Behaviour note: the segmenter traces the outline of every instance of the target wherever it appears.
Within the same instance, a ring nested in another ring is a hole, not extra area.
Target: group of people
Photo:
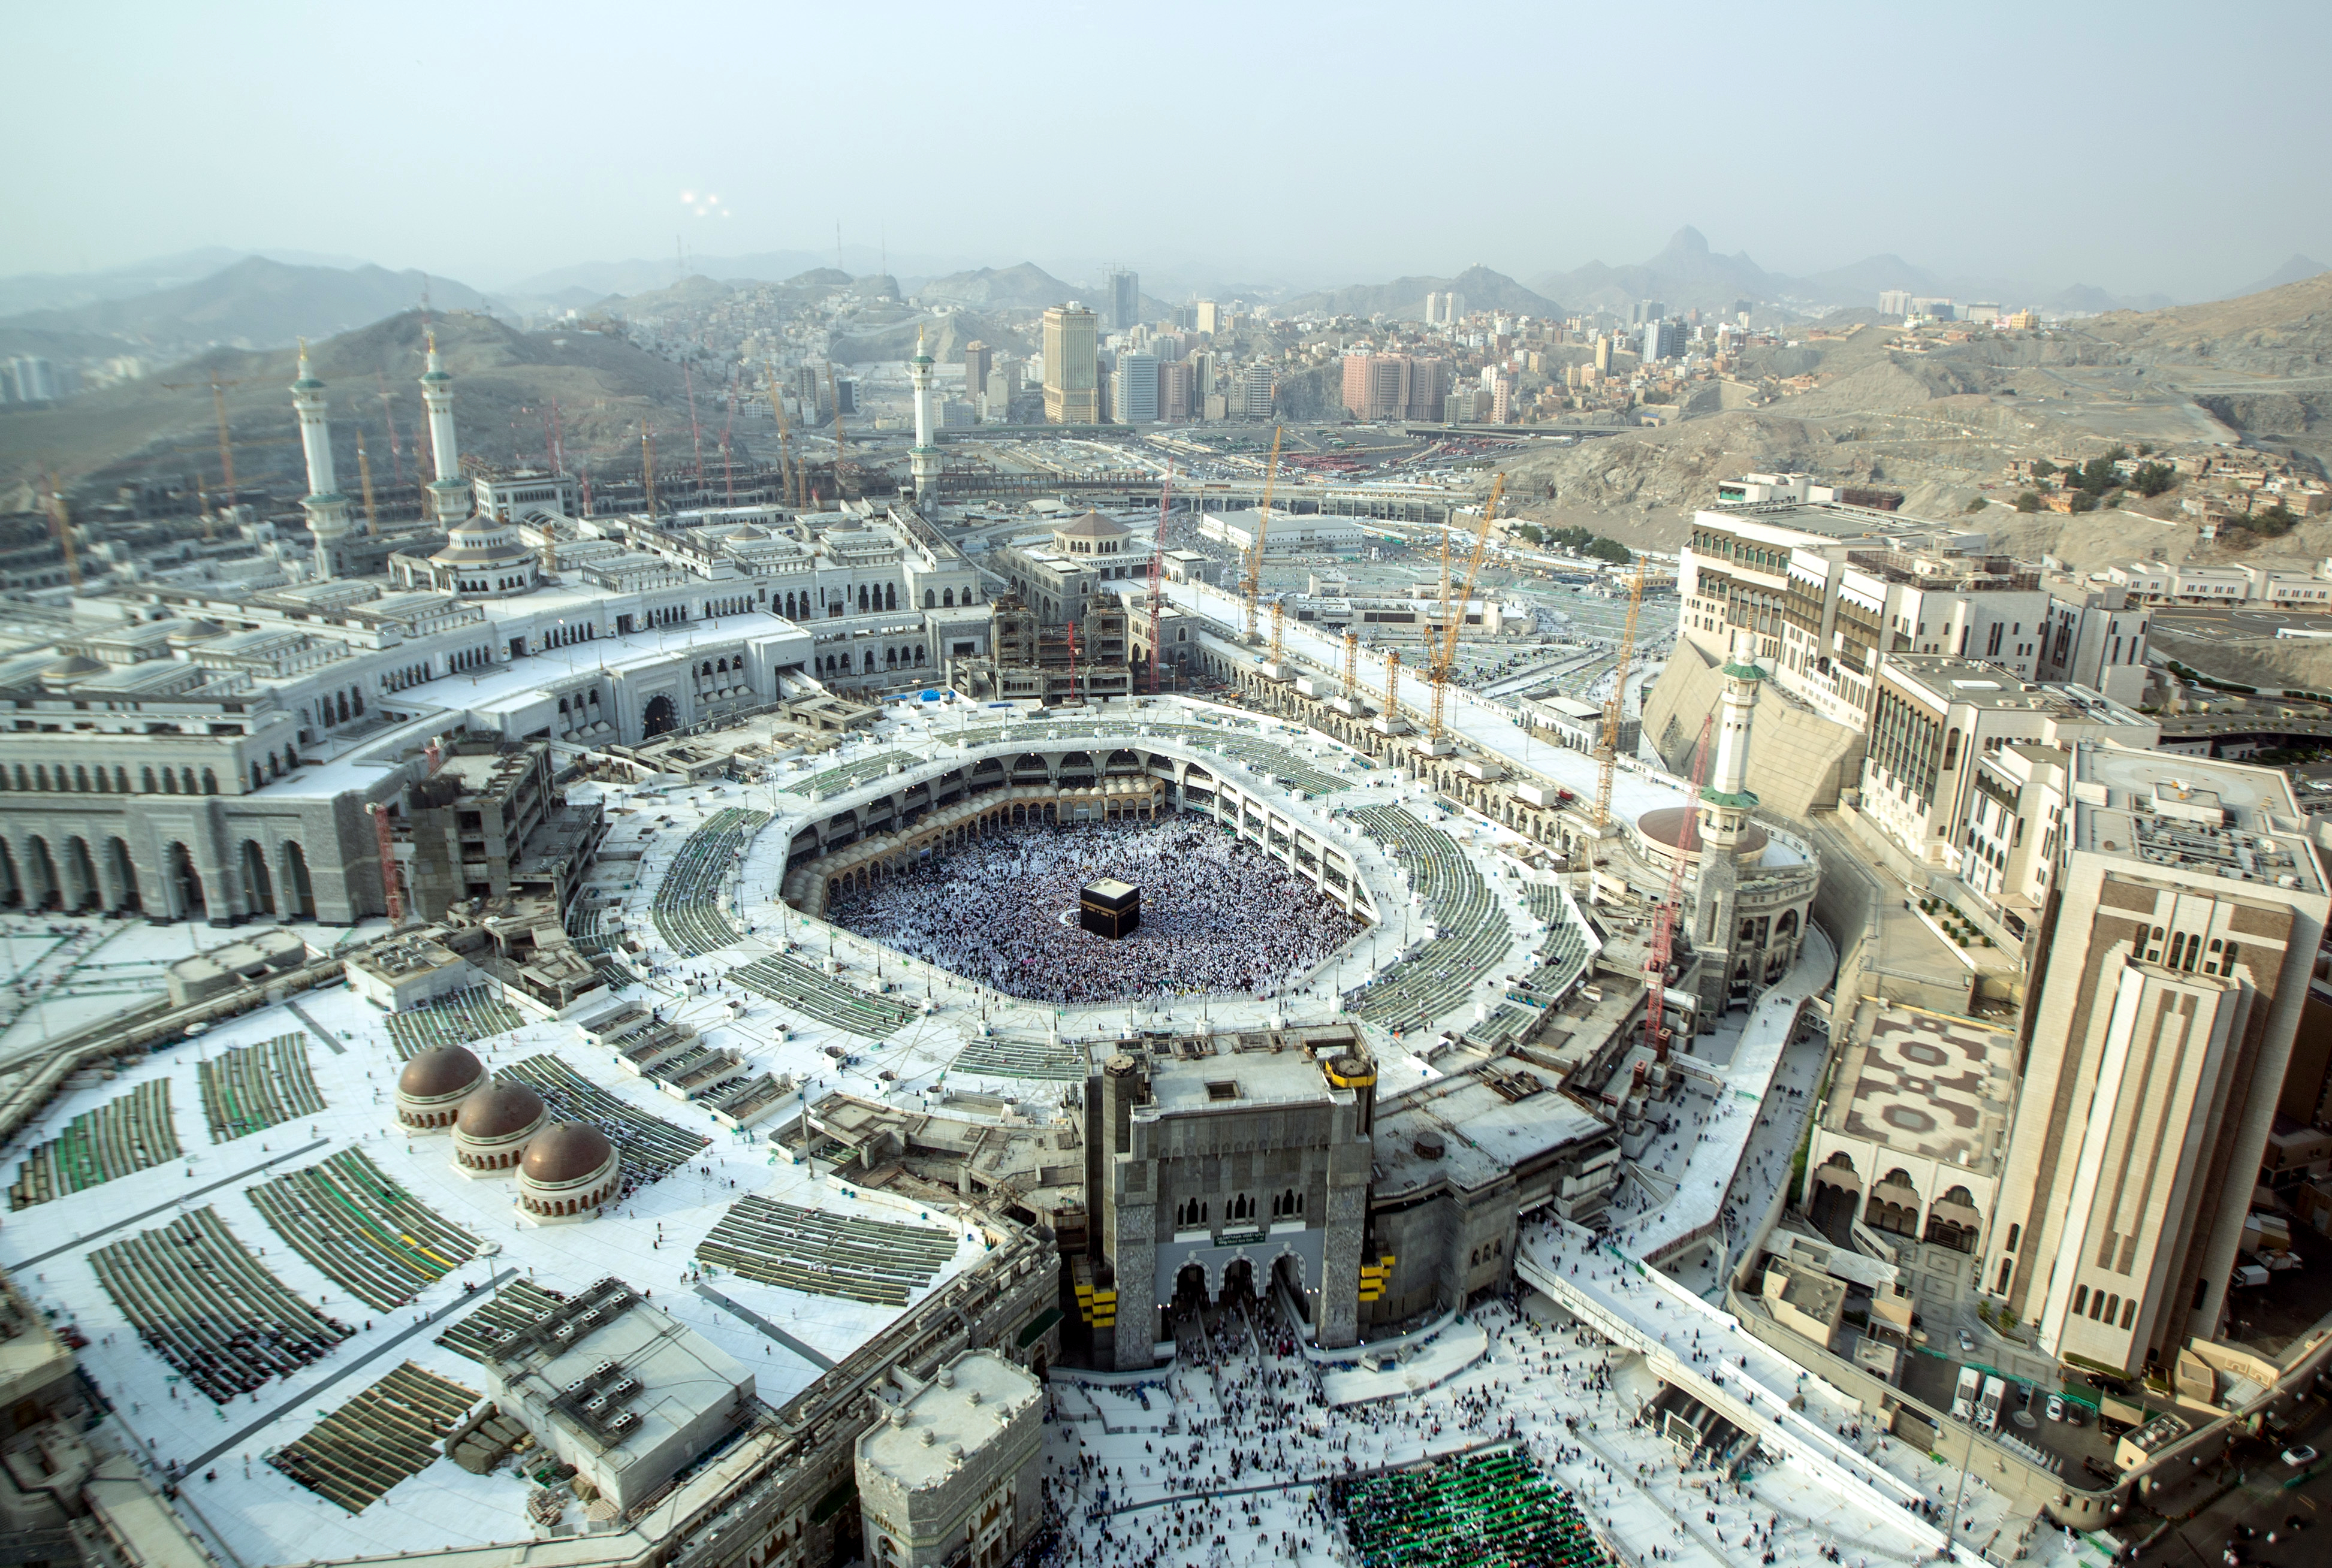
[[[837,898],[826,913],[835,924],[1006,994],[1064,1004],[1098,1003],[1146,996],[1231,993],[1266,997],[1326,958],[1357,929],[1353,918],[1256,844],[1186,820],[1040,827],[976,841]],[[1130,936],[1116,939],[1084,930],[1078,919],[1080,889],[1104,876],[1135,885],[1142,894],[1139,926]]]

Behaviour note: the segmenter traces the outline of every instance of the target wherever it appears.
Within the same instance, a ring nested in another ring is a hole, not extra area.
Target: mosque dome
[[[531,1141],[521,1165],[521,1176],[526,1181],[544,1187],[561,1187],[586,1181],[603,1173],[616,1155],[613,1144],[597,1127],[580,1122],[564,1122],[552,1126]]]
[[[104,671],[108,668],[104,664],[82,655],[72,654],[60,659],[45,667],[43,672],[45,677],[59,680],[72,680]]]
[[[491,1083],[477,1089],[464,1101],[456,1123],[456,1132],[468,1138],[482,1141],[500,1141],[525,1132],[539,1125],[548,1114],[544,1103],[533,1090],[518,1083]]]
[[[407,1061],[398,1078],[397,1093],[415,1099],[436,1099],[473,1089],[486,1073],[478,1059],[462,1045],[444,1045],[423,1050]]]

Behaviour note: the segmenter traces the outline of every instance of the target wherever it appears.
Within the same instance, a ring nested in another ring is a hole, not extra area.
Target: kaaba
[[[1080,923],[1084,929],[1112,939],[1120,939],[1133,933],[1140,925],[1140,888],[1121,880],[1105,878],[1086,884],[1080,891]]]

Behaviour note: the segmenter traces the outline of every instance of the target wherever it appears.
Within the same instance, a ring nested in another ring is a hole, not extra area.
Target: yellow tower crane
[[[1269,657],[1273,673],[1276,677],[1284,660],[1284,644],[1285,605],[1284,599],[1275,599],[1272,605],[1272,631]]]
[[[774,359],[766,360],[769,391],[779,433],[780,496],[790,505],[798,509],[805,499],[798,470],[792,458],[789,423],[784,408]]]
[[[1431,690],[1429,741],[1436,744],[1444,740],[1448,686],[1453,668],[1460,631],[1486,552],[1487,539],[1501,499],[1505,475],[1497,473],[1475,536],[1462,591],[1453,603],[1447,577],[1444,582],[1442,639],[1437,650],[1429,641],[1429,679]]]
[[[1611,694],[1605,704],[1601,738],[1596,753],[1600,768],[1593,823],[1599,832],[1608,822],[1614,784],[1619,732],[1624,711],[1625,684],[1635,642],[1645,581],[1646,559],[1639,555],[1630,591],[1630,598]]]
[[[1356,702],[1358,698],[1358,666],[1359,635],[1356,630],[1348,628],[1343,634],[1344,652],[1343,684],[1343,694],[1348,702]]]
[[[70,584],[76,588],[81,584],[82,579],[77,559],[68,504],[56,474],[53,472],[48,476],[49,508]]]
[[[367,521],[365,529],[368,537],[378,532],[378,518],[376,499],[363,434],[359,429],[356,436],[356,449]]]
[[[1399,648],[1388,649],[1385,658],[1384,718],[1389,730],[1401,721],[1399,690],[1401,660]]]
[[[1251,546],[1244,585],[1246,641],[1251,644],[1258,641],[1260,575],[1281,442],[1281,427],[1275,425],[1263,499]]]
[[[846,458],[846,442],[845,430],[833,364],[827,361],[827,371],[829,397],[834,408],[835,438],[836,448],[835,462],[835,482],[837,503],[845,494],[844,469]]]

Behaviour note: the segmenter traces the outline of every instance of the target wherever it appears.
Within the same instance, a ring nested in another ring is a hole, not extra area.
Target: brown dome
[[[533,1090],[520,1083],[489,1083],[479,1088],[463,1102],[455,1125],[457,1133],[473,1140],[496,1140],[520,1134],[539,1124],[547,1113],[544,1103]]]
[[[460,1045],[445,1045],[420,1050],[406,1062],[398,1079],[397,1092],[408,1098],[425,1101],[444,1098],[473,1088],[485,1077],[485,1069],[474,1055]]]
[[[521,1167],[521,1177],[539,1184],[554,1187],[586,1181],[604,1170],[615,1155],[614,1145],[597,1127],[584,1123],[564,1122],[550,1127],[530,1143]]]

